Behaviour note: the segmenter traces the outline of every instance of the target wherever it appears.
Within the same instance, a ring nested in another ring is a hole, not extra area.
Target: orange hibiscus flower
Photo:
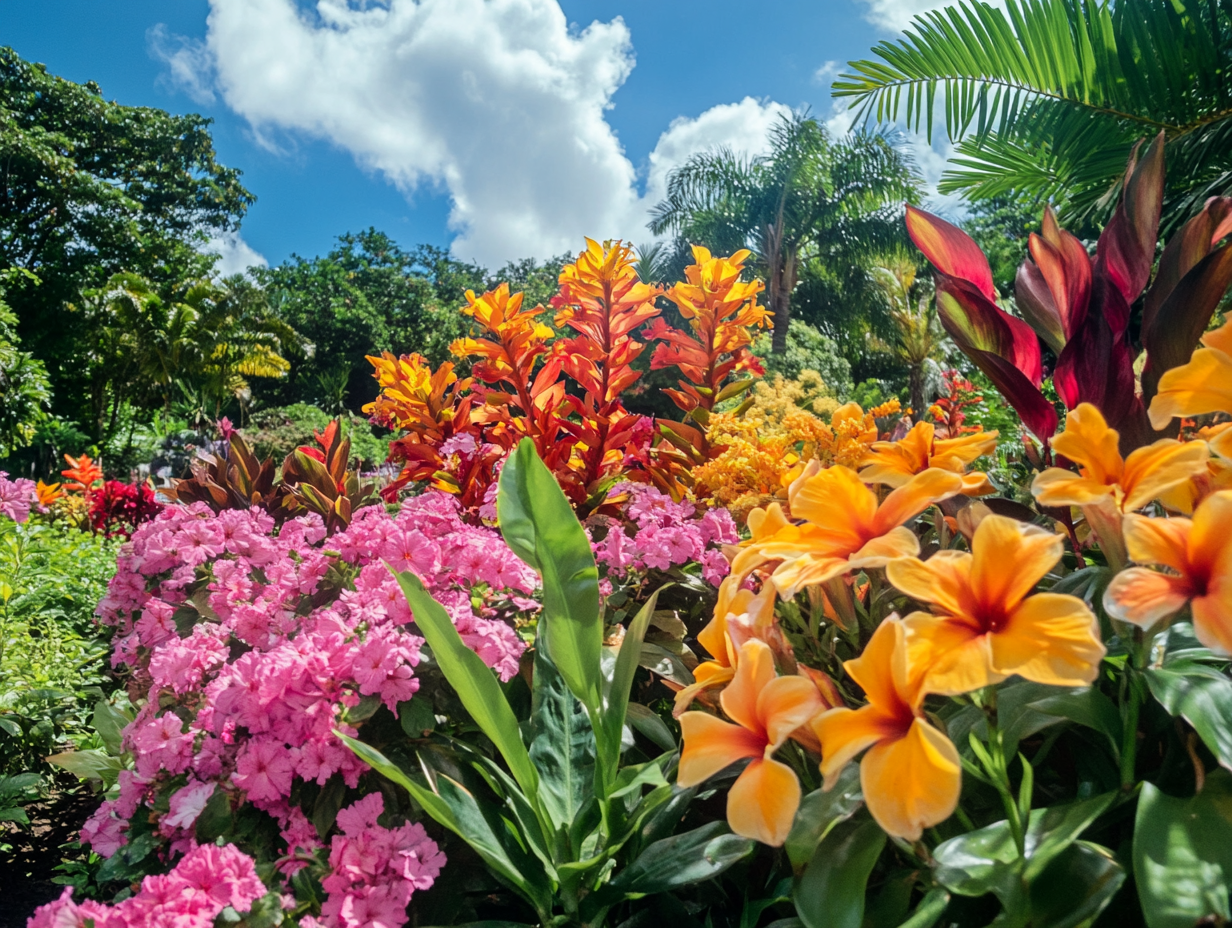
[[[1216,412],[1232,412],[1232,319],[1220,327],[1202,336],[1203,347],[1196,350],[1186,364],[1170,369],[1163,374],[1149,409],[1150,422],[1155,429],[1163,429],[1175,416],[1193,416]]]
[[[1076,686],[1093,682],[1105,652],[1095,616],[1081,599],[1065,594],[1043,593],[1028,595],[1037,582],[1060,560],[1063,545],[1059,536],[1003,516],[989,515],[981,521],[972,538],[973,553],[943,550],[924,562],[912,557],[890,562],[886,575],[894,586],[915,599],[934,605],[934,613],[915,612],[904,620],[910,646],[912,666],[920,669],[925,691],[954,696],[997,683],[1014,674],[1044,684]]]
[[[677,779],[681,788],[697,785],[739,760],[751,759],[728,793],[727,820],[735,833],[774,846],[781,846],[787,837],[800,802],[801,788],[793,770],[772,757],[796,730],[807,723],[823,706],[816,684],[802,676],[776,676],[771,648],[757,639],[746,642],[740,650],[737,671],[720,696],[721,707],[732,723],[703,712],[691,711],[680,716],[683,744]]]
[[[861,461],[860,477],[864,482],[898,487],[907,483],[911,477],[932,467],[954,472],[963,478],[963,493],[971,497],[996,492],[986,474],[979,472],[966,473],[966,467],[980,457],[995,451],[998,432],[978,432],[947,439],[936,439],[934,424],[920,421],[899,441],[875,442]]]
[[[1232,655],[1232,530],[1232,490],[1215,493],[1198,506],[1192,518],[1153,519],[1135,515],[1127,516],[1123,527],[1129,556],[1138,563],[1160,565],[1171,570],[1167,573],[1138,566],[1116,574],[1105,593],[1104,605],[1111,616],[1147,629],[1190,604],[1196,636],[1205,646]]]
[[[944,821],[955,810],[961,790],[961,763],[957,750],[947,737],[928,722],[921,709],[924,694],[920,679],[909,675],[905,629],[901,621],[892,616],[880,624],[861,656],[843,664],[850,677],[864,689],[869,704],[859,709],[835,708],[815,718],[811,726],[821,745],[824,789],[832,789],[840,772],[860,753],[867,750],[860,767],[861,786],[869,812],[886,833],[911,841],[919,839],[923,829]]]

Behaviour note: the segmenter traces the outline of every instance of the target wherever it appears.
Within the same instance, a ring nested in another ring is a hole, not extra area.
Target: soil
[[[84,822],[98,805],[100,798],[82,790],[68,793],[55,793],[46,800],[28,805],[25,809],[31,824],[26,827],[8,823],[0,824],[0,843],[12,845],[12,852],[0,854],[0,928],[24,928],[36,908],[59,897],[64,887],[51,881],[64,853],[62,845],[75,841]]]

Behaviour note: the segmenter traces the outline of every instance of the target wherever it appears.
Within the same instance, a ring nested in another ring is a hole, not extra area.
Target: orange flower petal
[[[1068,470],[1054,467],[1045,470],[1036,476],[1032,483],[1031,492],[1041,505],[1057,507],[1062,506],[1086,506],[1111,496],[1114,492],[1113,486],[1091,478],[1080,476]]]
[[[888,579],[894,587],[916,600],[937,605],[942,613],[949,615],[962,615],[965,604],[969,608],[967,592],[971,583],[971,555],[964,552],[945,550],[936,553],[926,562],[910,557],[892,561],[886,567]]]
[[[1123,466],[1123,460],[1119,451],[1119,433],[1114,429],[1109,428],[1100,410],[1090,403],[1082,403],[1068,414],[1064,432],[1053,439],[1053,447],[1055,452],[1080,465],[1086,472],[1086,476],[1099,483],[1109,484],[1119,482]]]
[[[776,676],[772,651],[766,643],[752,638],[741,647],[735,675],[720,697],[720,704],[728,717],[747,729],[763,734],[757,710],[758,698],[762,691]]]
[[[997,488],[991,481],[986,473],[980,472],[972,472],[961,475],[963,484],[962,495],[970,497],[975,497],[993,494],[997,492]]]
[[[1212,495],[1202,502],[1195,511],[1189,541],[1189,560],[1192,565],[1201,566],[1212,581],[1218,574],[1232,570],[1232,491],[1221,491]]]
[[[686,712],[680,718],[683,746],[677,776],[677,783],[683,787],[697,785],[739,760],[752,757],[759,758],[764,754],[766,743],[763,737],[740,726],[729,723],[703,712]]]
[[[1188,593],[1183,579],[1144,568],[1130,568],[1120,572],[1113,578],[1105,592],[1103,602],[1105,609],[1112,618],[1147,629],[1183,608],[1188,598]]]
[[[1078,686],[1091,683],[1097,678],[1100,664],[1106,652],[1100,637],[1098,623],[1094,615],[1081,599],[1065,594],[1041,593],[1027,598],[1009,616],[1005,627],[989,636],[994,668],[1005,675],[1016,674],[1037,683],[1061,686]]]
[[[1149,446],[1135,449],[1126,460],[1124,473],[1120,481],[1126,496],[1121,508],[1128,513],[1140,509],[1165,492],[1186,482],[1192,477],[1206,471],[1209,452],[1206,442],[1194,441],[1183,444],[1173,439],[1162,439]]]
[[[865,801],[872,816],[887,834],[911,841],[919,839],[923,829],[941,823],[954,812],[961,792],[961,763],[957,750],[946,736],[923,720],[917,717],[904,737],[872,747],[861,763],[861,783]]]
[[[746,520],[754,542],[760,541],[773,535],[780,529],[789,524],[779,503],[774,502],[764,509],[758,508],[751,510]]]
[[[883,621],[877,628],[860,656],[844,663],[845,672],[864,690],[870,703],[893,713],[904,704],[902,689],[906,682],[907,651],[906,646],[906,629],[902,622],[894,616]]]
[[[900,526],[874,538],[862,547],[849,558],[849,569],[855,570],[884,567],[893,559],[915,556],[919,553],[919,542],[914,533],[905,527]]]
[[[875,534],[884,534],[910,520],[934,503],[962,492],[962,478],[954,473],[936,468],[929,468],[889,494],[876,511],[872,526]]]
[[[758,759],[751,762],[738,778],[729,791],[727,806],[728,823],[734,833],[775,847],[782,846],[790,831],[801,797],[801,789],[795,773],[783,763],[770,759]]]
[[[1143,564],[1164,564],[1182,573],[1187,569],[1189,540],[1192,527],[1191,520],[1177,517],[1162,519],[1154,519],[1132,513],[1125,516],[1123,522],[1123,533],[1130,559]]]
[[[704,662],[694,670],[695,682],[685,687],[676,694],[674,700],[673,715],[678,718],[689,706],[699,693],[707,689],[726,684],[734,675],[734,669],[714,662]]]
[[[972,538],[973,559],[971,569],[971,585],[977,600],[986,607],[1002,612],[1012,610],[1061,558],[1064,546],[1060,537],[1050,532],[1007,517],[991,515],[981,521]]]
[[[765,731],[772,750],[777,749],[799,728],[804,725],[823,708],[819,690],[811,680],[800,676],[785,676],[774,679],[763,688],[757,699],[757,712],[761,729]]]
[[[812,729],[820,744],[822,757],[820,769],[825,779],[824,789],[831,789],[838,775],[858,754],[887,737],[893,737],[896,731],[892,724],[893,720],[872,706],[867,706],[857,710],[842,708],[832,709],[815,718],[811,724]]]
[[[1211,581],[1207,595],[1195,598],[1191,606],[1196,637],[1206,646],[1224,655],[1232,655],[1232,563],[1225,563],[1222,573]]]
[[[933,445],[933,460],[940,458],[955,458],[964,465],[969,465],[980,457],[995,452],[999,431],[986,432],[982,431],[948,439],[938,440]]]
[[[804,587],[823,583],[848,571],[851,567],[846,557],[804,556],[785,562],[775,569],[772,578],[785,599],[790,599]]]
[[[1200,415],[1215,412],[1232,412],[1232,354],[1210,347],[1195,350],[1187,364],[1170,369],[1161,376],[1157,393],[1148,409],[1152,428],[1163,429],[1173,417]]]
[[[845,554],[857,549],[863,544],[861,530],[872,525],[877,512],[877,497],[864,483],[856,472],[844,466],[837,465],[821,471],[794,485],[790,504],[793,517],[807,520],[817,527],[825,527],[828,534],[845,547]]]
[[[958,695],[1003,681],[1007,676],[994,669],[988,636],[980,629],[958,619],[914,612],[903,620],[907,633],[909,664],[919,681],[918,686],[920,694]]]
[[[1232,461],[1232,427],[1224,429],[1209,440],[1208,444],[1211,452],[1228,461]]]

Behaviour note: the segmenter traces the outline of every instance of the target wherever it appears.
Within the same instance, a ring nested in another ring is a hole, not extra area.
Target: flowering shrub
[[[137,526],[153,518],[163,507],[156,501],[154,491],[144,484],[128,484],[109,479],[91,493],[89,515],[91,528],[109,538],[117,536],[129,537]]]
[[[386,830],[375,823],[381,811],[379,796],[369,794],[336,818],[340,834],[323,844],[333,820],[320,820],[320,795],[357,795],[366,766],[339,741],[335,731],[355,735],[382,711],[398,714],[418,691],[422,639],[407,628],[413,616],[385,564],[419,574],[446,608],[463,639],[504,680],[515,675],[524,645],[510,623],[532,608],[536,579],[492,530],[465,524],[452,497],[434,492],[409,500],[391,517],[380,506],[361,509],[346,529],[328,538],[316,513],[290,519],[276,531],[273,519],[261,510],[214,512],[203,503],[170,507],[138,529],[119,557],[118,572],[100,608],[101,619],[117,628],[112,665],[130,672],[129,693],[141,708],[122,736],[135,765],[119,774],[118,795],[104,802],[83,830],[83,839],[106,858],[118,853],[138,831],[156,836],[171,856],[189,852],[204,835],[203,814],[211,835],[235,837],[250,832],[254,818],[271,823],[270,838],[246,845],[263,862],[277,861],[284,876],[308,866],[321,876],[326,897],[319,913],[324,925],[402,924],[389,913],[404,910],[411,891],[430,882],[443,859],[418,825]]]
[[[32,508],[38,505],[39,498],[34,481],[23,478],[9,481],[7,472],[0,471],[0,515],[19,523],[24,523],[29,516]]]

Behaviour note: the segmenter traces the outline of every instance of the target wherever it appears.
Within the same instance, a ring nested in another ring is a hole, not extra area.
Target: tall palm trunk
[[[785,354],[787,347],[787,339],[791,312],[790,299],[797,280],[798,264],[798,247],[783,242],[783,226],[780,215],[780,222],[766,226],[764,241],[764,253],[766,262],[767,296],[767,306],[773,314],[772,325],[772,353]]]

